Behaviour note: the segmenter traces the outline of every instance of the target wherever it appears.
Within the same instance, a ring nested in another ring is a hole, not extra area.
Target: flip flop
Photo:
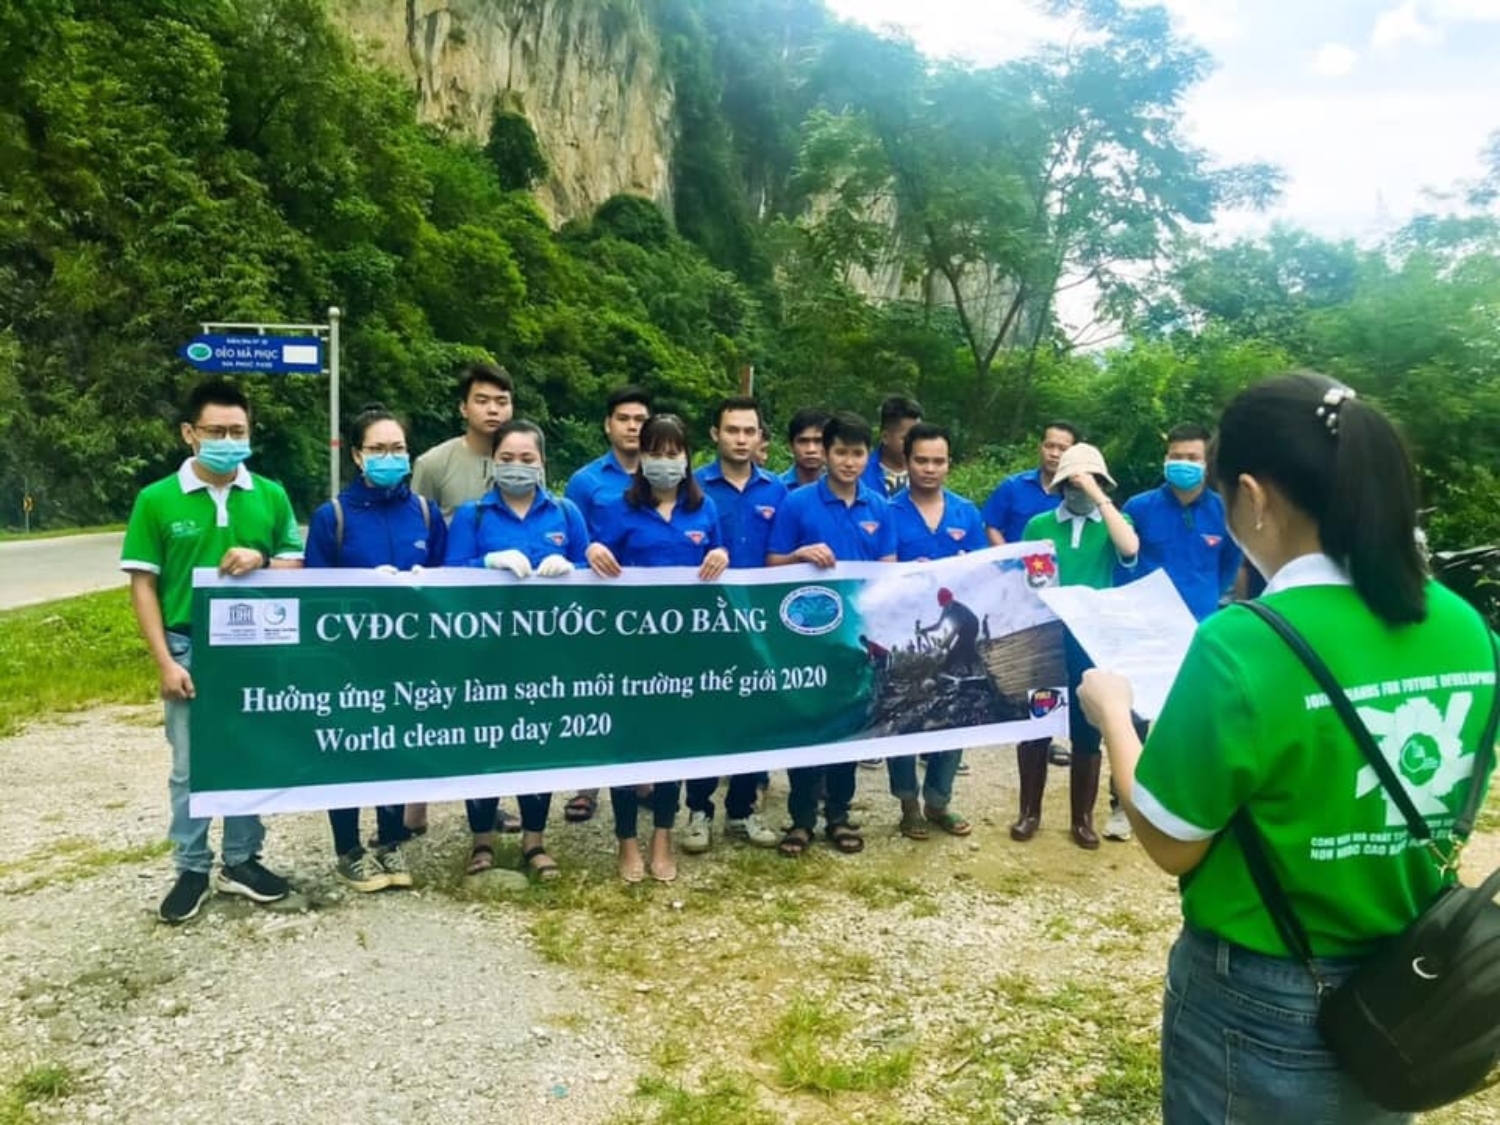
[[[899,828],[901,835],[909,839],[917,841],[924,841],[929,839],[930,835],[925,823],[920,817],[913,815],[902,818]]]
[[[960,837],[969,835],[972,831],[972,825],[960,815],[944,808],[940,813],[929,809],[924,814],[927,821],[951,835]]]

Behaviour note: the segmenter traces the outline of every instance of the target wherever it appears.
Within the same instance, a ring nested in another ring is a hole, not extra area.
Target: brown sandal
[[[861,834],[846,821],[827,825],[825,832],[826,838],[835,849],[844,854],[857,854],[865,850],[865,841]]]
[[[469,876],[481,874],[494,868],[495,864],[494,850],[491,846],[483,844],[473,846],[465,872]]]
[[[539,882],[548,882],[558,879],[561,875],[561,869],[548,853],[544,846],[536,846],[524,851],[521,856],[521,869]],[[537,863],[538,859],[544,860],[544,863]]]
[[[813,832],[805,828],[793,827],[786,832],[777,846],[777,850],[780,855],[790,858],[798,858],[806,851],[813,841]]]

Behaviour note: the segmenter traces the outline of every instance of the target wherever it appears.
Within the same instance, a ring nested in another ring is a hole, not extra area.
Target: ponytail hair
[[[1416,535],[1417,488],[1409,454],[1393,425],[1379,410],[1355,397],[1353,392],[1324,375],[1298,372],[1273,378],[1243,391],[1225,409],[1212,458],[1215,476],[1229,505],[1243,473],[1274,484],[1287,499],[1315,522],[1323,550],[1346,568],[1357,593],[1373,613],[1391,625],[1415,623],[1426,617],[1426,576]]]

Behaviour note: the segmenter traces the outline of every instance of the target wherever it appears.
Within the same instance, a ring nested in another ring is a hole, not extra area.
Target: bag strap
[[[345,524],[344,511],[340,499],[336,496],[331,500],[335,521],[335,565],[341,564],[342,558],[342,548],[344,540]]]
[[[431,527],[431,518],[429,505],[429,501],[424,495],[416,494],[424,527],[424,532],[430,533]]]
[[[1322,689],[1381,783],[1401,812],[1413,837],[1426,843],[1433,839],[1430,827],[1415,807],[1402,783],[1377,745],[1351,702],[1326,665],[1305,640],[1280,613],[1260,601],[1241,603],[1274,629],[1304,664]],[[1497,726],[1500,722],[1500,652],[1494,648],[1494,639],[1486,623],[1484,632],[1490,641],[1497,671],[1496,694],[1479,745],[1476,749],[1469,793],[1453,829],[1453,836],[1462,842],[1471,834],[1484,788],[1484,781],[1493,766]]]
[[[1291,624],[1278,612],[1258,600],[1240,604],[1272,627],[1305,665],[1323,689],[1376,773],[1403,813],[1414,836],[1430,843],[1431,833],[1354,708],[1328,668]],[[1305,964],[1322,997],[1330,988],[1317,969],[1310,941],[1276,875],[1266,843],[1244,806],[1240,807],[1229,824],[1239,844],[1251,877],[1286,949]],[[1461,841],[1471,832],[1483,786],[1495,754],[1495,738],[1500,725],[1500,652],[1486,623],[1497,670],[1496,694],[1476,755],[1470,790],[1454,831]],[[1500,888],[1500,870],[1484,884],[1492,892]]]

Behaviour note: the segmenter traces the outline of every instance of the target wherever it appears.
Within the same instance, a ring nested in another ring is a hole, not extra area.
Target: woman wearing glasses
[[[383,407],[370,406],[355,419],[350,434],[351,456],[360,473],[336,498],[320,506],[311,517],[305,565],[309,568],[371,568],[393,573],[443,565],[447,531],[438,507],[409,490],[410,456],[403,424]],[[376,849],[368,850],[360,844],[358,808],[329,810],[337,859],[336,872],[341,881],[356,891],[368,893],[391,887],[410,887],[413,881],[398,845],[407,837],[401,805],[376,808]]]

